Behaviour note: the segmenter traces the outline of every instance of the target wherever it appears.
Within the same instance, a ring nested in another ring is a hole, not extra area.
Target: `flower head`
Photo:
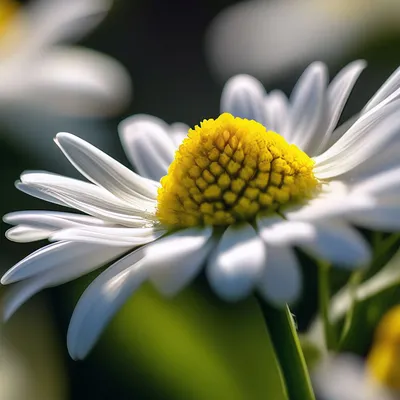
[[[36,211],[11,213],[5,216],[5,221],[16,226],[7,231],[8,239],[23,242],[47,238],[54,243],[35,252],[10,269],[2,278],[3,284],[20,281],[6,303],[5,314],[9,317],[21,303],[41,289],[73,279],[113,260],[118,260],[95,279],[82,296],[73,314],[68,335],[69,351],[74,358],[84,357],[114,313],[144,280],[149,280],[164,294],[173,295],[190,283],[204,264],[209,282],[217,294],[228,300],[238,300],[257,290],[268,300],[278,304],[295,301],[301,293],[301,276],[294,246],[333,264],[350,268],[366,265],[370,256],[369,245],[352,225],[389,230],[399,230],[400,221],[392,217],[400,211],[397,198],[400,188],[397,139],[400,133],[399,102],[400,73],[395,72],[358,115],[345,125],[334,129],[353,85],[364,66],[364,62],[356,62],[344,68],[328,87],[325,65],[314,63],[306,70],[296,86],[289,101],[281,92],[266,93],[259,82],[248,76],[235,77],[227,83],[222,96],[220,117],[204,121],[191,130],[183,124],[168,125],[154,117],[138,115],[127,119],[120,126],[121,138],[128,156],[140,174],[136,174],[88,143],[68,133],[57,134],[56,143],[73,165],[90,183],[41,172],[25,172],[16,187],[28,194],[78,210],[89,215]]]
[[[161,179],[161,186],[158,193],[157,217],[164,224],[173,228],[205,225],[226,226],[242,221],[252,222],[259,212],[269,214],[286,205],[311,196],[318,184],[312,172],[314,162],[303,152],[294,145],[289,145],[283,137],[274,132],[267,131],[265,127],[256,121],[242,119],[225,113],[215,120],[206,120],[189,132],[179,148],[168,170],[168,174]]]
[[[389,400],[397,399],[400,391],[399,380],[400,372],[398,364],[400,349],[400,306],[396,305],[386,312],[376,328],[373,342],[368,354],[366,362],[359,357],[349,354],[341,354],[327,357],[314,371],[314,381],[316,388],[323,399],[342,400],[366,400],[370,399]]]

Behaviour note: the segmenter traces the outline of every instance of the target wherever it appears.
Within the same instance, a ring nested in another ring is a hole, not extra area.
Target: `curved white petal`
[[[8,240],[21,243],[25,243],[37,241],[41,240],[46,239],[51,235],[53,231],[51,230],[40,229],[31,227],[31,226],[20,225],[11,228],[6,231],[5,235]]]
[[[252,226],[247,223],[237,226],[229,226],[225,231],[221,238],[217,247],[208,262],[206,270],[209,282],[218,295],[227,300],[234,301],[243,298],[250,293],[266,264],[266,247]]]
[[[25,46],[30,49],[37,51],[40,47],[47,46],[63,40],[77,40],[83,36],[101,22],[108,12],[112,4],[112,0],[36,0],[29,5],[27,10],[29,27],[29,34],[26,38]]]
[[[318,146],[312,154],[318,154],[325,149],[325,147],[331,136],[331,134],[335,128],[338,122],[344,107],[351,92],[359,76],[366,66],[366,62],[363,60],[356,60],[345,67],[337,74],[328,87],[327,92],[327,110],[326,125],[320,127],[321,131],[324,135],[321,140]]]
[[[299,220],[289,221],[276,218],[259,218],[257,222],[259,234],[266,243],[268,248],[271,246],[299,246],[304,250],[317,258],[325,260],[341,266],[352,268],[366,265],[370,258],[370,250],[368,245],[361,235],[354,229],[342,222],[335,220],[314,220],[310,222]]]
[[[317,221],[323,219],[335,218],[348,215],[355,210],[362,208],[367,204],[369,204],[369,198],[365,195],[355,195],[350,191],[351,187],[340,181],[332,181],[328,184],[324,185],[322,192],[318,194],[315,198],[302,205],[289,209],[283,212],[287,220],[294,221]]]
[[[267,129],[278,133],[285,136],[285,132],[283,131],[286,121],[288,117],[288,110],[289,106],[287,97],[284,93],[278,90],[274,90],[269,93],[264,100],[266,112],[266,120],[265,125]]]
[[[143,268],[141,260],[144,255],[144,249],[140,248],[115,263],[93,281],[85,291],[79,300],[72,315],[67,336],[67,344],[70,355],[74,359],[81,359],[85,357],[99,337],[106,325],[118,310],[147,277],[147,270]]]
[[[68,206],[102,219],[128,226],[144,226],[147,222],[147,218],[151,219],[154,214],[155,203],[141,198],[132,199],[131,204],[121,200],[116,197],[103,188],[89,183],[49,173],[35,172],[27,172],[21,175],[22,184],[17,185],[19,188],[31,195],[60,204]]]
[[[30,64],[29,79],[24,90],[24,99],[36,105],[43,105],[47,108],[52,109],[61,114],[90,117],[111,116],[121,111],[128,105],[131,98],[132,86],[129,74],[121,64],[112,58],[93,50],[76,47],[72,48],[55,47],[39,56]]]
[[[68,205],[60,199],[57,198],[45,192],[45,190],[32,186],[29,184],[23,183],[20,181],[16,181],[15,183],[15,187],[22,192],[31,196],[50,203],[68,207]]]
[[[278,305],[282,305],[295,302],[299,298],[302,287],[302,278],[299,264],[297,258],[292,249],[288,247],[267,246],[267,265],[262,274],[258,286],[258,288],[263,297],[267,300]]]
[[[98,226],[103,226],[108,224],[103,220],[86,215],[65,212],[41,210],[28,211],[21,211],[11,212],[3,216],[3,221],[9,224],[15,225],[20,224],[27,224],[37,226],[42,226],[42,224],[56,227],[63,226],[70,226],[70,224],[80,224]]]
[[[371,257],[371,253],[368,244],[356,230],[343,223],[336,221],[327,221],[323,223],[314,223],[312,226],[314,233],[312,237],[305,237],[299,240],[298,244],[301,248],[315,257],[349,269],[366,266],[369,262]]]
[[[356,167],[345,174],[340,178],[352,183],[353,184],[357,184],[366,180],[374,176],[391,170],[399,166],[400,142],[396,141],[383,151],[379,152],[374,155],[366,162]]]
[[[58,229],[70,227],[74,227],[83,225],[96,226],[104,226],[108,224],[104,221],[90,216],[71,213],[62,212],[44,211],[40,210],[38,211],[18,211],[9,213],[3,216],[3,221],[12,225],[27,225],[38,228],[51,229]]]
[[[121,140],[126,154],[132,164],[133,164],[140,175],[154,180],[159,181],[162,176],[166,175],[169,166],[173,159],[176,148],[171,138],[168,133],[169,128],[167,124],[158,118],[147,115],[136,115],[126,119],[120,123],[118,128]]]
[[[295,86],[290,97],[291,108],[287,122],[287,124],[284,129],[285,137],[291,143],[293,143],[306,152],[311,148],[320,123],[325,111],[326,103],[327,69],[323,63],[315,62],[310,65],[304,72]]]
[[[39,274],[51,269],[55,269],[63,267],[67,268],[70,264],[79,263],[79,260],[84,258],[93,253],[93,245],[90,245],[83,243],[66,242],[57,242],[43,247],[32,253],[16,264],[5,273],[1,279],[2,285],[13,283]]]
[[[233,116],[257,121],[265,125],[265,113],[264,98],[266,94],[264,87],[258,80],[248,75],[237,75],[227,81],[222,93],[220,109],[222,113],[227,112],[233,115]]]
[[[149,184],[148,180],[144,179],[89,143],[69,133],[59,133],[56,137],[57,144],[75,168],[83,175],[94,183],[103,187],[117,197],[129,202],[134,201],[139,197],[149,201],[157,199],[157,188],[153,185]]]
[[[104,265],[123,254],[128,250],[125,248],[108,248],[104,246],[91,245],[87,245],[89,251],[82,257],[76,258],[68,265],[58,265],[53,268],[17,283],[11,286],[4,298],[2,308],[3,320],[9,319],[16,310],[26,301],[35,294],[46,288],[63,284],[86,274]]]
[[[150,245],[145,247],[145,257],[143,261],[149,272],[150,279],[159,291],[168,296],[176,294],[178,292],[194,278],[205,261],[215,242],[211,239],[213,231],[211,227],[205,227],[203,228],[190,228],[179,231],[161,239]]]
[[[311,224],[301,221],[289,221],[285,220],[280,217],[259,217],[257,220],[257,227],[259,235],[267,245],[267,248],[278,246],[281,247],[293,245],[305,240],[311,240],[314,236],[314,230]]]
[[[321,154],[334,145],[350,128],[359,118],[361,114],[357,113],[337,127],[332,133],[326,143],[323,149],[317,153],[317,155]]]
[[[369,111],[380,103],[385,100],[399,89],[400,89],[400,68],[399,66],[385,82],[370,100],[361,112],[365,113]]]
[[[358,226],[374,230],[390,232],[398,232],[400,229],[400,204],[398,194],[397,196],[383,200],[371,199],[370,207],[366,207],[351,213],[347,219]]]
[[[381,199],[387,197],[400,196],[400,166],[398,165],[393,168],[372,176],[366,179],[359,183],[354,185],[353,192],[355,195],[362,194],[366,194],[370,196],[376,196]]]
[[[50,241],[70,240],[75,242],[100,244],[110,246],[127,246],[134,247],[146,244],[152,242],[164,234],[165,231],[152,228],[128,228],[112,227],[108,228],[100,227],[83,227],[79,228],[72,228],[60,230],[49,236]]]
[[[382,151],[388,147],[400,138],[400,100],[396,100],[383,107],[377,106],[368,113],[361,116],[341,138],[329,149],[324,153],[319,156],[315,157],[315,163],[314,173],[317,178],[322,179],[331,178],[345,173],[366,161],[378,152]]]

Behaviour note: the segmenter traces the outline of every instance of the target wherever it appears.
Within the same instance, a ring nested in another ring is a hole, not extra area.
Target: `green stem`
[[[325,344],[328,350],[332,350],[336,348],[337,340],[334,326],[331,324],[329,316],[330,289],[329,282],[329,272],[330,266],[327,262],[320,261],[318,271],[318,283],[319,301],[319,305],[320,315],[323,322]]]
[[[351,336],[354,320],[355,311],[357,306],[357,298],[356,294],[358,287],[362,280],[364,275],[364,270],[358,270],[353,272],[349,280],[348,285],[350,295],[351,299],[351,304],[347,313],[346,314],[343,327],[341,332],[337,350],[340,351],[345,347]]]
[[[274,346],[277,357],[281,366],[290,400],[315,400],[315,396],[312,387],[308,371],[298,337],[292,315],[288,307],[276,308],[266,303],[260,297],[258,299],[267,328]]]

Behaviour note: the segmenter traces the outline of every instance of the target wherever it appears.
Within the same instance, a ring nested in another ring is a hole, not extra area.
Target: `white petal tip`
[[[74,135],[70,133],[66,132],[61,132],[57,133],[54,139],[55,143],[57,143],[59,146],[60,140],[62,140],[67,139],[73,137],[74,137]]]
[[[0,281],[1,285],[6,285],[12,283],[12,278],[10,281],[10,275],[7,271],[2,277]]]

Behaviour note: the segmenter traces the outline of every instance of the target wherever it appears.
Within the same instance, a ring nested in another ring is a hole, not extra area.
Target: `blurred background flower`
[[[11,105],[18,106],[22,103],[32,106],[49,108],[53,111],[68,115],[94,116],[103,116],[115,113],[127,105],[130,98],[130,79],[127,71],[113,58],[95,51],[78,47],[67,46],[66,42],[76,41],[95,28],[107,14],[112,4],[110,0],[36,0],[25,6],[19,5],[13,0],[2,0],[0,4],[1,19],[0,24],[2,35],[0,39],[0,106]]]
[[[81,46],[72,46],[67,43],[81,40],[97,27],[108,14],[113,4],[111,0],[33,0],[24,5],[14,0],[0,0],[0,121],[1,135],[7,135],[7,140],[17,145],[22,143],[25,151],[31,151],[34,156],[38,156],[50,164],[56,160],[48,150],[55,131],[62,126],[69,129],[82,127],[86,132],[85,137],[95,137],[107,145],[107,129],[98,119],[117,115],[129,105],[131,98],[131,80],[128,72],[122,64],[110,56]]]
[[[311,62],[315,60],[325,61],[328,65],[338,65],[351,54],[385,34],[399,34],[400,4],[397,0],[385,0],[378,2],[371,0],[357,0],[353,1],[339,0],[250,0],[227,7],[213,20],[207,33],[206,44],[208,59],[212,71],[220,79],[226,79],[235,74],[245,72],[269,82],[296,69],[302,69]]]
[[[376,327],[371,347],[365,360],[360,357],[350,353],[345,353],[338,355],[331,355],[313,369],[313,376],[316,389],[323,399],[330,400],[394,400],[399,398],[400,392],[400,370],[398,361],[400,350],[400,305],[396,305],[386,311]]]

